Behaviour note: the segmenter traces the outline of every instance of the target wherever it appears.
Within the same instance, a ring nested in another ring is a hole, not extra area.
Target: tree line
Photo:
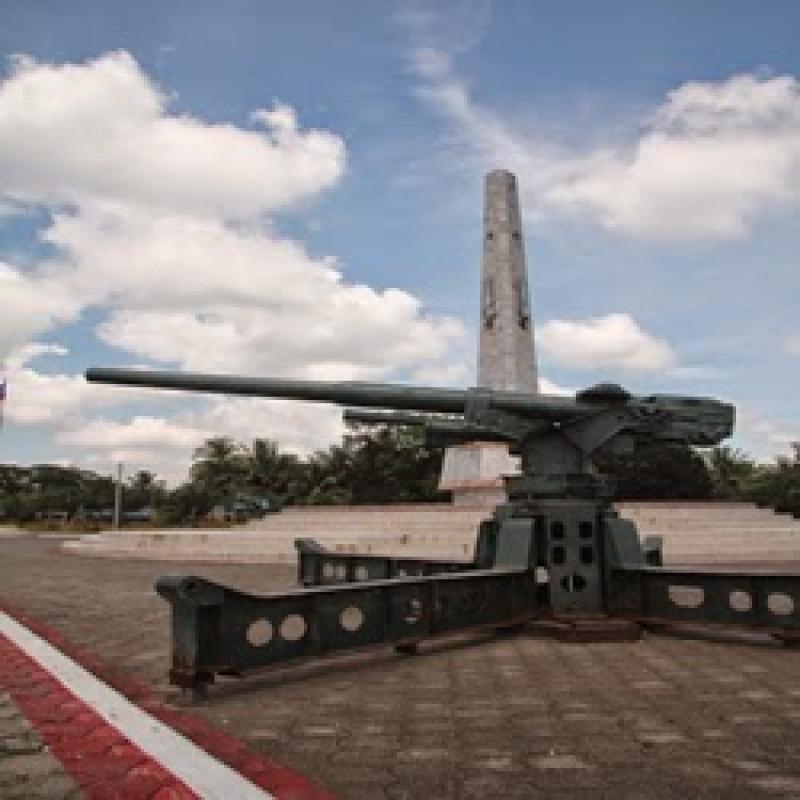
[[[447,499],[436,490],[441,464],[441,452],[425,448],[418,430],[402,428],[370,430],[354,426],[341,443],[303,458],[281,450],[275,442],[258,438],[249,446],[224,436],[210,438],[194,451],[187,480],[172,489],[147,469],[138,471],[124,479],[121,510],[126,514],[149,509],[156,524],[182,524],[195,522],[220,509],[241,509],[248,515],[296,504],[373,504],[423,502]],[[0,463],[0,521],[22,523],[57,517],[86,523],[107,521],[114,505],[115,479],[75,467],[45,464],[26,467]]]
[[[616,499],[623,500],[723,500],[752,502],[800,517],[800,443],[793,444],[791,456],[779,457],[770,464],[759,463],[740,450],[725,445],[701,451],[685,445],[653,442],[638,443],[633,455],[601,459],[601,467],[616,479]]]
[[[353,425],[342,442],[303,458],[283,451],[272,441],[258,438],[249,446],[224,436],[210,438],[195,450],[187,480],[171,489],[152,472],[141,470],[125,478],[122,510],[127,513],[147,510],[154,524],[191,524],[206,518],[212,510],[238,508],[251,515],[294,504],[351,505],[443,501],[448,497],[437,490],[443,451],[425,447],[421,432],[413,428]],[[796,446],[793,455],[768,465],[757,464],[745,454],[729,447],[718,447],[701,453],[685,445],[643,442],[631,456],[601,458],[601,469],[615,478],[617,499],[667,500],[672,499],[718,499],[751,501],[800,515],[800,446]],[[32,466],[0,465],[0,520],[26,523],[55,515],[72,520],[105,521],[114,503],[114,479],[88,470],[46,464]]]

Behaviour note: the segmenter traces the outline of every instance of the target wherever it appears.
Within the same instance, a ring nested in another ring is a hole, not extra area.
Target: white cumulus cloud
[[[89,201],[137,202],[151,208],[234,217],[257,215],[313,195],[335,183],[344,170],[346,146],[338,136],[322,130],[300,131],[294,111],[288,106],[257,110],[252,117],[262,130],[245,130],[229,124],[212,124],[170,110],[170,97],[147,76],[129,53],[119,50],[80,64],[46,64],[27,57],[16,57],[9,75],[0,85],[0,190],[6,197],[30,203],[85,203]]]
[[[33,342],[13,348],[5,360],[3,375],[7,382],[7,397],[5,403],[4,416],[9,423],[24,426],[45,426],[57,428],[70,424],[84,424],[78,421],[88,413],[134,400],[149,399],[150,394],[138,389],[124,388],[118,390],[105,386],[94,386],[87,383],[82,375],[59,372],[40,372],[33,362],[43,356],[65,356],[69,353],[63,346],[52,343]]]
[[[304,456],[341,438],[343,427],[340,408],[324,404],[250,398],[229,398],[213,397],[199,409],[177,409],[170,413],[138,415],[121,419],[100,417],[87,421],[67,419],[54,436],[56,445],[80,453],[79,461],[104,471],[110,470],[115,463],[123,462],[128,473],[137,469],[153,470],[172,485],[187,479],[192,452],[211,436],[230,436],[236,441],[249,444],[256,438],[265,438],[280,442],[283,450]]]
[[[575,165],[547,192],[547,200],[565,210],[587,211],[608,228],[654,237],[735,236],[743,234],[757,216],[772,205],[800,201],[800,84],[790,76],[765,77],[743,74],[718,82],[689,82],[672,91],[645,125],[633,148],[619,148],[596,152]]]
[[[751,408],[740,405],[737,409],[737,434],[742,438],[745,450],[750,453],[756,458],[763,461],[769,461],[777,455],[784,456],[790,456],[794,453],[793,444],[800,442],[800,427],[783,420],[767,417]]]
[[[378,290],[363,284],[349,283],[334,260],[309,256],[302,246],[255,227],[234,227],[217,220],[162,214],[96,209],[78,214],[57,214],[45,238],[71,257],[57,270],[61,285],[85,302],[110,308],[110,314],[97,330],[104,341],[144,358],[177,363],[186,368],[347,379],[386,377],[394,372],[441,365],[464,336],[463,325],[453,318],[427,315],[419,299],[397,288]]]
[[[0,261],[0,366],[5,357],[14,349],[25,344],[28,340],[58,323],[75,320],[82,304],[68,288],[45,276],[35,279],[10,265]]]
[[[302,243],[276,234],[268,215],[318,195],[338,181],[345,167],[346,145],[334,132],[303,129],[293,108],[282,103],[253,111],[249,127],[212,123],[174,110],[175,102],[126,52],[114,52],[77,64],[50,64],[19,56],[0,85],[0,211],[5,225],[32,208],[47,212],[37,233],[49,256],[26,266],[0,263],[0,365],[10,384],[5,417],[11,425],[47,427],[62,457],[100,466],[120,458],[139,467],[154,467],[172,479],[183,477],[193,448],[209,435],[229,435],[243,442],[264,435],[299,453],[326,446],[341,434],[340,411],[332,407],[243,398],[195,397],[189,405],[177,394],[88,385],[81,375],[41,369],[35,359],[67,354],[57,341],[59,324],[79,322],[87,311],[100,320],[94,333],[102,342],[125,351],[126,361],[147,361],[190,369],[326,379],[390,379],[427,374],[456,376],[453,353],[462,349],[464,330],[458,319],[429,313],[419,298],[400,288],[378,288],[348,281],[345,267],[336,258],[311,256]]]
[[[455,137],[447,143],[454,158],[466,160],[471,169],[503,166],[519,174],[529,208],[538,212],[586,216],[608,229],[635,236],[659,239],[728,238],[743,235],[760,215],[778,206],[796,205],[800,200],[800,83],[794,77],[740,74],[718,81],[691,81],[674,88],[640,123],[624,143],[568,149],[544,135],[519,128],[514,121],[475,100],[468,83],[457,74],[452,59],[443,51],[420,45],[411,52],[411,67],[420,79],[418,94],[451,124]]]
[[[631,316],[621,313],[614,313],[600,317],[583,320],[551,320],[543,324],[537,333],[537,342],[545,358],[559,365],[580,368],[607,368],[648,371],[661,370],[674,366],[677,361],[675,353],[667,342],[644,331]]]
[[[207,430],[183,425],[178,422],[152,416],[136,416],[128,421],[122,422],[100,419],[94,420],[78,428],[61,432],[56,437],[57,443],[88,447],[111,448],[185,448],[196,446],[213,433]]]
[[[438,365],[464,333],[456,319],[427,316],[420,301],[405,290],[349,283],[334,258],[312,258],[300,243],[275,235],[268,224],[247,217],[325,188],[342,174],[343,143],[331,133],[300,131],[294,110],[286,105],[254,112],[254,118],[267,127],[269,135],[170,114],[166,97],[127,53],[118,51],[82,64],[51,65],[20,58],[0,89],[0,194],[49,205],[52,219],[38,235],[58,254],[26,271],[0,264],[0,307],[8,321],[0,323],[0,346],[10,347],[60,322],[77,318],[85,308],[98,307],[109,311],[98,332],[107,342],[141,356],[193,368],[235,369],[336,378],[376,377]],[[185,182],[176,179],[182,172],[191,173]],[[175,146],[164,145],[162,134]]]

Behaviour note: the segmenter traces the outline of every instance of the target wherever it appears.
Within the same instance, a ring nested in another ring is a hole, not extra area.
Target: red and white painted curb
[[[89,654],[69,644],[63,636],[2,604],[0,608],[0,689],[9,693],[46,745],[91,800],[147,798],[154,800],[187,800],[192,797],[213,800],[263,800],[268,797],[283,800],[331,800],[332,796],[303,776],[252,751],[236,738],[218,731],[192,714],[170,707],[128,677],[109,670]]]

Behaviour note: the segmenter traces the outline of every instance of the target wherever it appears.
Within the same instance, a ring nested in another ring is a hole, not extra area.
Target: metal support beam
[[[328,586],[405,577],[418,577],[446,573],[462,572],[476,569],[478,565],[473,561],[466,562],[445,560],[427,559],[420,557],[399,557],[375,555],[362,555],[334,553],[327,550],[312,539],[299,539],[294,542],[298,553],[298,584],[305,586]]]
[[[608,613],[635,617],[642,620],[713,623],[763,629],[769,632],[800,631],[800,575],[772,572],[738,572],[727,570],[686,570],[652,567],[612,569],[608,589]]]
[[[536,611],[536,585],[534,572],[521,569],[501,569],[417,578],[399,578],[334,587],[321,587],[259,596],[245,593],[196,577],[160,578],[155,587],[172,607],[172,684],[195,688],[214,681],[215,674],[238,673],[244,670],[306,657],[385,644],[407,648],[423,639],[477,628],[513,626],[532,618]]]

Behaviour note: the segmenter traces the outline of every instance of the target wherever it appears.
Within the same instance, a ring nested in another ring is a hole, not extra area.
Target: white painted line
[[[273,797],[240,774],[217,760],[186,738],[142,710],[31,631],[0,610],[0,632],[13,642],[94,711],[145,753],[205,800],[266,800]]]

